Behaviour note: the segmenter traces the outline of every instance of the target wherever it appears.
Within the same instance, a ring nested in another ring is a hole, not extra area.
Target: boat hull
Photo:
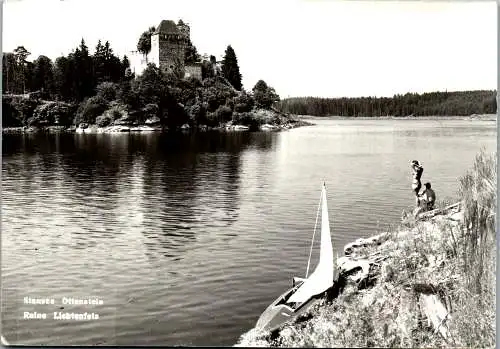
[[[300,285],[298,285],[288,290],[279,297],[269,306],[266,309],[261,315],[256,325],[256,329],[273,332],[287,322],[292,321],[302,314],[319,300],[318,298],[314,297],[305,302],[295,309],[286,304],[282,304],[284,299],[288,299],[290,295],[294,293]]]

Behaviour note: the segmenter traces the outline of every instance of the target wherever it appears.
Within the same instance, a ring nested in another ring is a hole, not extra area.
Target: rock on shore
[[[153,132],[162,131],[162,128],[157,126],[139,125],[135,126],[117,125],[110,126],[104,127],[99,127],[95,125],[91,125],[86,127],[82,127],[81,125],[75,129],[75,133],[95,134],[96,133],[116,133],[139,132]]]
[[[214,127],[209,127],[206,125],[199,125],[197,130],[204,131],[210,130],[227,131],[279,131],[288,130],[293,128],[312,125],[310,123],[300,119],[295,116],[282,113],[274,109],[270,110],[256,109],[251,112],[243,113],[235,113],[233,120],[224,124]],[[140,125],[129,122],[122,121],[122,119],[116,120],[113,125],[102,127],[95,125],[89,125],[84,123],[76,126],[46,125],[42,124],[34,126],[14,127],[9,127],[1,129],[5,133],[24,133],[47,132],[73,132],[87,134],[104,133],[151,132],[160,132],[168,129],[160,125],[159,118],[154,117],[146,120],[144,124]],[[186,123],[179,129],[182,131],[190,131],[194,129]]]

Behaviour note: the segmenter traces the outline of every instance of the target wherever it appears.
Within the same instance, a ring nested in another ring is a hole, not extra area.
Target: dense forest
[[[408,93],[404,95],[396,95],[391,98],[385,97],[380,98],[372,97],[348,98],[326,98],[308,97],[288,98],[279,102],[279,107],[282,111],[300,115],[325,116],[368,117],[391,116],[464,116],[475,114],[495,114],[497,109],[496,96],[496,91],[465,91],[461,92],[435,92],[419,94],[415,93]]]
[[[102,44],[100,40],[95,49],[95,54],[91,54],[82,38],[80,45],[67,56],[58,57],[54,62],[46,56],[42,55],[31,62],[26,59],[31,54],[24,46],[20,46],[11,53],[3,53],[3,63],[2,85],[4,94],[22,94],[36,91],[41,98],[73,102],[78,102],[94,94],[96,86],[105,81],[117,83],[130,79],[130,65],[126,55],[121,59],[115,55],[109,42]]]
[[[213,56],[202,64],[202,81],[192,78],[185,78],[180,70],[165,72],[150,63],[140,76],[133,76],[128,58],[115,55],[109,42],[99,41],[92,54],[82,38],[79,46],[66,56],[59,57],[54,61],[43,55],[30,62],[27,58],[31,53],[21,45],[11,53],[3,53],[3,68],[2,127],[32,126],[36,127],[93,124],[103,127],[113,125],[155,124],[170,129],[176,129],[185,124],[192,126],[204,125],[215,126],[233,120],[243,124],[253,122],[248,114],[256,108],[269,109],[279,98],[274,89],[261,80],[249,91],[242,89],[241,76],[235,52],[231,46],[227,46],[220,73],[215,67],[215,60]],[[187,48],[185,63],[200,59],[193,44]],[[138,46],[147,54],[147,38],[152,34],[149,30],[139,38]]]

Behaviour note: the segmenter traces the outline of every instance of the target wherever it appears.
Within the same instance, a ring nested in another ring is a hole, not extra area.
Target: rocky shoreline
[[[461,204],[457,203],[420,215],[416,221],[412,218],[405,218],[398,229],[349,243],[344,248],[344,256],[337,259],[339,274],[340,292],[332,298],[328,295],[305,314],[299,317],[295,322],[286,324],[273,333],[264,333],[253,329],[242,335],[235,347],[358,347],[371,346],[385,347],[427,345],[433,344],[451,345],[454,332],[450,330],[451,306],[442,291],[444,285],[454,282],[457,276],[448,256],[457,245],[456,238],[463,232],[464,212]],[[422,325],[422,319],[426,319],[427,325]],[[414,339],[418,330],[419,340]]]
[[[257,129],[243,124],[233,123],[232,121],[213,127],[205,125],[199,125],[193,128],[187,124],[181,126],[178,131],[186,132],[193,131],[216,131],[227,132],[250,131],[261,131],[272,132],[283,131],[295,128],[313,125],[309,122],[304,120],[297,116],[285,115],[277,111],[263,110],[257,110],[250,113],[255,122],[259,124]],[[113,125],[102,127],[94,125],[81,124],[77,126],[59,126],[55,125],[45,126],[33,126],[11,127],[2,128],[2,133],[36,133],[40,132],[47,133],[82,133],[86,134],[111,133],[140,133],[163,132],[169,131],[168,127],[155,123],[147,123],[145,124],[131,124]]]

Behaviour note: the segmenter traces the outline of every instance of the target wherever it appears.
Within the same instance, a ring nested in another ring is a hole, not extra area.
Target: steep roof
[[[180,32],[177,26],[174,21],[170,20],[162,20],[160,24],[157,28],[156,33],[169,34],[180,34]]]

